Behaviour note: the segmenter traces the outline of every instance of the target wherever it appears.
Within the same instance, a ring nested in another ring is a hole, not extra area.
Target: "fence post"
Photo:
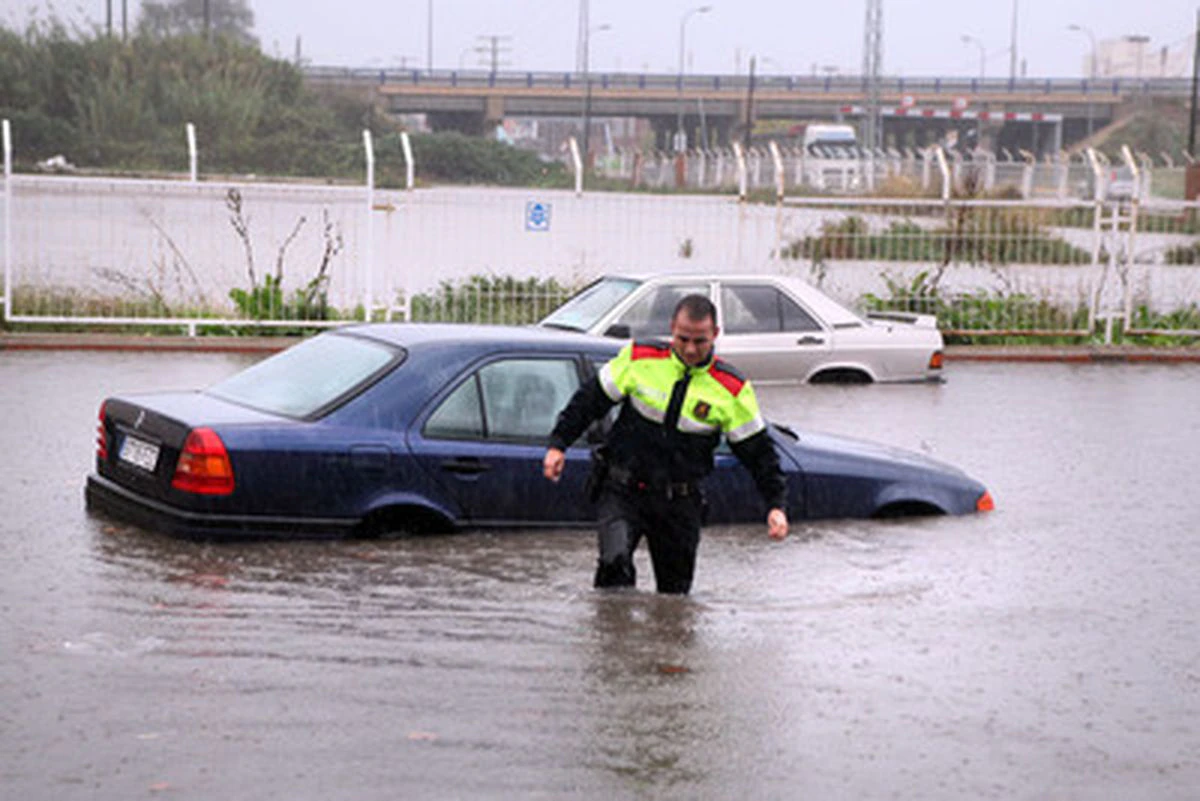
[[[189,179],[191,183],[196,183],[198,179],[198,157],[194,123],[186,123],[186,135],[189,158]]]
[[[934,145],[933,150],[940,171],[942,176],[942,200],[946,202],[950,201],[952,180],[944,149],[939,145]]]
[[[1149,199],[1153,193],[1153,179],[1154,163],[1152,158],[1147,153],[1141,152],[1138,155],[1141,165],[1143,178],[1139,183],[1140,197],[1143,199]]]
[[[402,151],[405,159],[406,173],[406,189],[410,191],[414,188],[415,178],[415,166],[409,133],[403,130],[400,135],[401,139]]]
[[[744,150],[740,142],[734,141],[733,146],[736,162],[736,167],[738,175],[738,195],[739,203],[743,203],[746,199],[747,191],[747,168]]]
[[[12,228],[11,224],[12,188],[12,149],[11,128],[9,119],[5,118],[2,123],[4,185],[4,244],[3,248],[4,260],[4,320],[10,323],[12,316]]]
[[[1093,191],[1094,210],[1093,217],[1093,235],[1091,259],[1096,286],[1092,293],[1092,301],[1089,306],[1089,317],[1088,326],[1089,332],[1094,330],[1102,287],[1100,276],[1095,274],[1100,273],[1099,259],[1102,237],[1103,187],[1103,167],[1094,148],[1088,147],[1085,152],[1092,170],[1094,182]]]
[[[783,238],[783,204],[785,193],[785,171],[779,147],[772,139],[769,143],[769,150],[774,164],[775,172],[776,206],[776,240],[774,252],[777,260],[781,258],[781,254]]]
[[[370,129],[363,129],[363,139],[366,157],[366,228],[364,254],[363,260],[365,273],[364,278],[364,318],[366,322],[371,322],[373,311],[373,251],[374,247],[373,224],[375,169],[375,159],[372,136]]]
[[[583,191],[583,166],[579,146],[576,138],[572,136],[568,139],[568,143],[575,177],[575,193],[577,197],[582,195]]]
[[[1124,328],[1128,330],[1133,324],[1133,316],[1134,272],[1137,264],[1135,252],[1140,204],[1142,197],[1142,189],[1143,173],[1127,144],[1122,146],[1122,156],[1133,177],[1135,190],[1130,200],[1130,211],[1128,221],[1128,233],[1126,241],[1126,250],[1124,314]]]
[[[774,173],[777,202],[781,203],[785,194],[785,173],[781,153],[778,146],[774,140],[769,142],[769,149],[775,171]]]
[[[1034,173],[1036,168],[1036,158],[1033,153],[1023,149],[1019,149],[1019,153],[1025,160],[1025,164],[1022,175],[1022,196],[1026,199],[1031,199],[1033,194]]]

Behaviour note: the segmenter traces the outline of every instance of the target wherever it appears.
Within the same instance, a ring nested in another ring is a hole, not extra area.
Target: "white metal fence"
[[[1193,162],[1187,154],[1131,152],[1129,164],[1123,158],[1114,164],[1100,152],[1059,153],[1038,159],[1029,153],[945,150],[940,148],[837,151],[817,148],[767,146],[749,148],[694,149],[683,153],[660,151],[617,151],[596,160],[595,175],[627,184],[630,188],[735,191],[741,189],[858,196],[899,191],[939,194],[944,183],[939,157],[945,159],[950,185],[960,191],[1025,198],[1091,199],[1098,195],[1136,196],[1142,200],[1184,200],[1186,167]],[[739,164],[744,164],[745,186],[740,188]]]
[[[833,196],[790,198],[784,189],[757,203],[734,194],[673,194],[453,187],[400,191],[355,187],[215,181],[144,181],[72,176],[8,175],[4,188],[5,317],[11,322],[33,324],[91,323],[196,327],[329,325],[354,317],[523,323],[541,318],[583,283],[608,272],[779,272],[800,275],[849,305],[936,312],[945,331],[972,334],[1044,334],[1086,336],[1112,330],[1200,332],[1200,210],[1195,203],[1092,193],[1088,199],[1055,196],[1015,200],[958,199],[953,193],[954,161],[943,157],[927,162],[940,197],[906,199]],[[734,153],[732,166],[707,162],[702,170],[729,171],[749,187],[753,160]],[[1091,181],[1103,180],[1102,163],[1088,164]],[[772,169],[783,157],[768,153]]]

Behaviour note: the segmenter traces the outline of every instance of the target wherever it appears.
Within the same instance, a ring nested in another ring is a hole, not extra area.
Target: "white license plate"
[[[131,436],[126,436],[120,449],[119,456],[120,460],[136,466],[150,472],[154,472],[159,456],[159,446]]]

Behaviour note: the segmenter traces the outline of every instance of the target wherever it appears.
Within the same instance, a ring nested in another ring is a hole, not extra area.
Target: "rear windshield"
[[[587,287],[541,321],[542,326],[582,331],[587,331],[593,326],[614,307],[640,285],[640,281],[632,279],[614,278],[604,278]]]
[[[375,341],[353,336],[327,334],[313,338],[269,358],[211,387],[208,394],[259,410],[292,417],[307,418],[329,409],[342,399],[354,394],[385,372],[403,357],[403,351]]]

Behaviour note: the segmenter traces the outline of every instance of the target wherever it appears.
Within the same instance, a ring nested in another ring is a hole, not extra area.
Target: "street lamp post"
[[[592,84],[590,74],[590,38],[593,33],[610,30],[612,25],[605,23],[586,29],[585,33],[583,51],[583,65],[585,85],[585,98],[583,122],[583,158],[586,169],[589,162],[590,146],[590,117]]]
[[[1015,81],[1017,74],[1018,46],[1018,0],[1013,0],[1012,7],[1011,39],[1010,50],[1010,73],[1009,77],[1010,81]]]
[[[683,82],[685,71],[685,40],[686,24],[691,17],[697,14],[706,13],[712,10],[712,5],[703,5],[689,10],[682,15],[680,23],[678,83],[677,92],[677,126],[675,146],[675,151],[682,151],[686,149],[686,139],[683,127]]]
[[[1089,38],[1091,46],[1091,50],[1089,62],[1089,79],[1094,81],[1097,76],[1097,43],[1093,32],[1088,27],[1077,24],[1071,24],[1066,27],[1071,31],[1084,33]]]
[[[1091,45],[1089,64],[1089,81],[1094,82],[1097,76],[1097,45],[1095,37],[1090,28],[1077,24],[1070,24],[1067,30],[1084,33],[1088,38]],[[1094,123],[1093,104],[1091,100],[1089,90],[1089,98],[1087,106],[1087,133],[1089,140],[1094,133]]]
[[[980,80],[985,80],[986,62],[986,50],[982,41],[976,37],[964,33],[961,38],[964,44],[974,43],[978,46],[980,54]]]

